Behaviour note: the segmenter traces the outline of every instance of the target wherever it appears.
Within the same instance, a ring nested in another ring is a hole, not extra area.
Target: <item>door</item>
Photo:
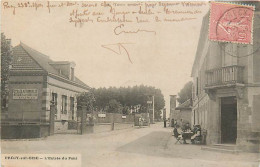
[[[225,143],[234,144],[236,143],[237,133],[237,102],[236,97],[223,97],[225,98],[221,98],[221,143]]]

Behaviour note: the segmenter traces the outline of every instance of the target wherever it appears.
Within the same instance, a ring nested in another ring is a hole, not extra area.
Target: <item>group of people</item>
[[[187,123],[183,126],[182,127],[177,124],[174,125],[173,134],[173,136],[180,138],[183,140],[183,144],[187,144],[186,140],[189,139],[191,139],[191,143],[194,144],[195,144],[195,141],[200,140],[201,134],[201,129],[200,125],[194,125],[192,130],[189,123]]]

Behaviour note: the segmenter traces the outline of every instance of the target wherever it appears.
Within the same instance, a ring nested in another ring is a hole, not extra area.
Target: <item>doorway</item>
[[[236,143],[237,133],[237,101],[236,97],[224,97],[222,98],[221,99],[221,143],[226,144],[234,144]]]

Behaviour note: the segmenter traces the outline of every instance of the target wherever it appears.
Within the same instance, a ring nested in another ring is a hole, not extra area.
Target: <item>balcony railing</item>
[[[239,66],[235,65],[234,66],[230,66],[214,69],[206,71],[206,87],[214,86],[218,86],[222,85],[224,86],[228,84],[244,83],[243,82],[243,66]]]

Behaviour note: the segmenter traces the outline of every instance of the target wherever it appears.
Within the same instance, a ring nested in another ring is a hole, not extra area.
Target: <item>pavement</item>
[[[201,146],[188,144],[187,145],[175,144],[176,140],[172,135],[172,128],[163,128],[163,123],[157,123],[149,127],[141,128],[133,128],[101,133],[81,135],[65,134],[61,134],[50,136],[46,139],[34,140],[19,140],[13,141],[1,140],[2,154],[40,154],[44,155],[50,154],[63,155],[61,154],[81,155],[80,166],[85,167],[156,167],[160,166],[181,167],[260,167],[259,162],[259,154],[251,153],[239,153],[238,155],[234,154],[214,152],[203,150],[201,150]],[[59,166],[64,166],[69,165],[69,163],[66,163]],[[15,167],[21,165],[16,163]],[[51,166],[49,163],[44,166]]]

